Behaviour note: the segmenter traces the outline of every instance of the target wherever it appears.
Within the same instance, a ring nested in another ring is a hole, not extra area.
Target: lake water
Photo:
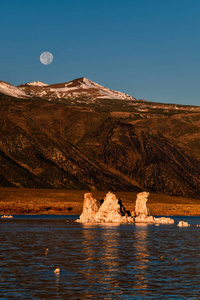
[[[0,299],[115,299],[200,299],[200,227],[193,226],[185,228],[180,228],[176,226],[179,220],[184,220],[193,225],[200,224],[200,218],[194,217],[174,217],[176,225],[162,225],[158,226],[152,225],[127,224],[123,225],[86,225],[74,222],[67,222],[67,219],[74,219],[78,217],[62,216],[17,216],[12,219],[0,219]],[[53,273],[56,268],[60,268],[60,274]],[[158,258],[163,255],[163,259]]]

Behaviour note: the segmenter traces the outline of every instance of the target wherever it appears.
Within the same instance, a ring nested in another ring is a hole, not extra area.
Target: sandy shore
[[[56,214],[79,215],[82,211],[84,193],[89,191],[65,190],[25,189],[24,188],[0,188],[0,215],[9,214]],[[176,215],[200,216],[200,199],[184,198],[155,194],[150,194],[147,204],[151,215],[167,215],[171,216]],[[135,202],[137,193],[131,192],[115,192],[116,196],[121,198],[123,204],[127,210],[134,210]],[[96,191],[92,192],[93,197],[97,199],[99,203],[102,198],[104,198],[108,191],[103,192]]]

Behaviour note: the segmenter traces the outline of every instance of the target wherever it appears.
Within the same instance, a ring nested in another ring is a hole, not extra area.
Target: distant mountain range
[[[158,103],[138,100],[126,94],[108,89],[83,77],[66,83],[49,85],[39,81],[23,84],[17,87],[0,80],[0,127],[1,131],[0,144],[0,186],[39,188],[64,188],[69,189],[138,191],[143,190],[163,194],[200,198],[200,107]]]

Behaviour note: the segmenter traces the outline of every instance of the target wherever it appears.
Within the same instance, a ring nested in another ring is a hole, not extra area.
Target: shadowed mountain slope
[[[200,107],[153,103],[141,100],[119,99],[97,99],[89,101],[88,98],[59,99],[47,100],[35,97],[26,99],[14,98],[4,94],[0,94],[0,127],[1,131],[0,144],[0,186],[9,186],[45,188],[90,189],[121,191],[134,191],[147,190],[151,192],[200,198]]]

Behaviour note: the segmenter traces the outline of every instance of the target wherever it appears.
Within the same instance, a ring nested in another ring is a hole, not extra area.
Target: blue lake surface
[[[137,224],[111,225],[106,224],[88,225],[69,221],[75,220],[79,216],[14,216],[14,219],[0,219],[0,299],[128,299],[200,299],[200,227],[195,227],[200,221],[200,217],[173,217],[175,225],[162,225],[158,226]],[[187,221],[193,226],[180,229],[177,225],[179,220]],[[56,268],[60,268],[60,274],[53,273]],[[158,258],[163,255],[163,259]]]

